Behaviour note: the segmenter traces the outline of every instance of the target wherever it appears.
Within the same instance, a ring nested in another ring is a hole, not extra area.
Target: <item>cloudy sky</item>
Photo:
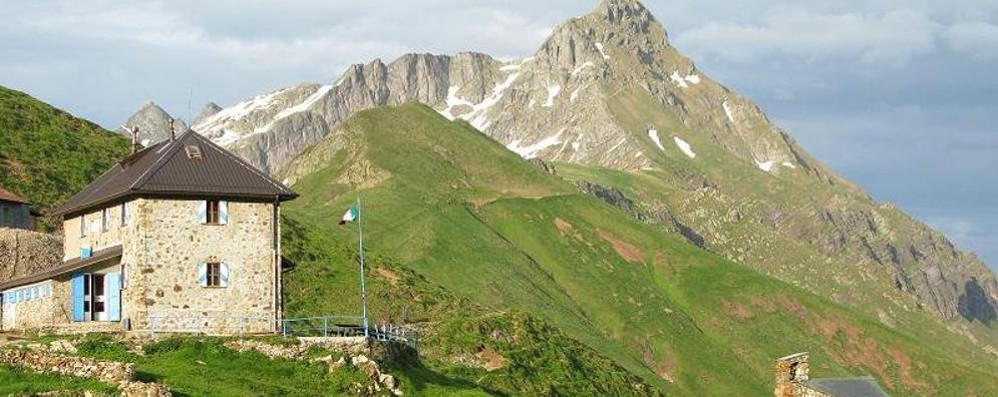
[[[673,44],[696,61],[701,70],[761,104],[778,123],[789,129],[806,148],[844,175],[864,186],[877,200],[893,202],[947,234],[962,248],[971,249],[998,269],[998,129],[992,121],[998,110],[998,0],[717,0],[649,0],[645,3],[666,26]],[[178,117],[187,118],[210,100],[226,106],[265,91],[302,82],[333,82],[347,65],[376,58],[390,59],[407,52],[452,53],[465,50],[485,51],[503,59],[529,56],[557,23],[593,9],[596,0],[400,0],[394,1],[348,0],[269,1],[255,0],[163,1],[0,0],[0,84],[21,90],[112,129],[150,98]]]

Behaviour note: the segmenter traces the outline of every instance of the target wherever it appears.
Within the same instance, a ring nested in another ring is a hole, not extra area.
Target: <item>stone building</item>
[[[776,369],[776,378],[775,397],[888,397],[873,378],[869,377],[835,378],[809,379],[809,372],[808,353],[804,352],[784,357],[777,360]]]
[[[275,332],[277,319],[282,317],[281,285],[280,204],[297,196],[294,192],[197,133],[190,132],[133,153],[74,196],[57,211],[64,223],[64,257],[61,265],[0,284],[3,300],[0,326],[5,330],[43,329],[53,332],[74,332],[131,330],[192,331],[221,334],[241,332]]]
[[[11,192],[0,187],[0,228],[11,228],[31,230],[35,230],[35,218],[40,215],[35,211],[31,209],[29,204],[21,197]]]

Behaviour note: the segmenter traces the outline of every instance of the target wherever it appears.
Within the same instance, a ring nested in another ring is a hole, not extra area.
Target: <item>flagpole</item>
[[[363,239],[362,222],[360,196],[357,197],[357,217],[359,237],[360,270],[362,309],[362,317],[364,333],[365,338],[369,337],[369,326],[366,302],[366,293],[364,265]]]

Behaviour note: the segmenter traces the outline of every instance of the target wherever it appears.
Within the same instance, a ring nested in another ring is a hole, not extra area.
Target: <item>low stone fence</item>
[[[397,396],[403,395],[400,385],[394,376],[381,371],[379,364],[362,353],[370,347],[368,339],[363,337],[303,337],[298,339],[298,343],[293,345],[275,345],[256,340],[245,339],[226,342],[225,346],[236,351],[241,351],[255,350],[272,359],[305,360],[308,349],[314,347],[341,352],[345,355],[337,361],[333,361],[333,355],[313,359],[309,361],[325,363],[327,371],[331,372],[348,365],[352,366],[362,371],[371,383],[366,385],[356,383],[352,385],[355,394],[372,396],[381,394],[383,390]]]
[[[23,366],[39,372],[53,373],[70,376],[91,378],[114,384],[130,381],[134,375],[132,364],[126,363],[103,361],[82,357],[66,356],[55,354],[22,350],[8,349],[10,350],[0,350],[0,364]]]
[[[28,350],[16,349],[0,349],[0,365],[18,366],[25,367],[37,372],[48,373],[77,377],[89,378],[116,385],[121,392],[123,397],[167,397],[172,395],[164,385],[153,383],[133,382],[134,372],[133,364],[109,361],[102,361],[90,358],[70,356],[54,353],[56,351],[75,351],[74,347],[63,341],[58,346],[54,343],[50,346],[36,344],[27,346]]]

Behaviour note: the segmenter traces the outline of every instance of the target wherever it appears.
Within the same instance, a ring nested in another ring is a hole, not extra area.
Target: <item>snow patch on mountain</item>
[[[678,71],[674,71],[670,76],[670,79],[677,84],[680,88],[688,88],[690,84],[699,84],[701,80],[698,75],[689,75],[684,77],[680,75]]]
[[[592,62],[588,61],[586,61],[586,62],[579,66],[574,69],[570,75],[575,76],[583,71],[586,67],[590,67],[595,66]]]
[[[658,131],[654,129],[650,129],[649,131],[648,129],[648,135],[650,138],[660,150],[665,151],[665,149],[663,145],[660,140],[660,138],[658,134]]]
[[[466,120],[480,131],[485,131],[488,127],[490,123],[488,119],[488,110],[502,99],[505,90],[512,86],[520,74],[518,73],[512,73],[502,82],[497,84],[492,93],[481,102],[476,105],[460,97],[456,94],[460,87],[454,86],[449,88],[446,103],[447,107],[443,110],[439,112],[449,119],[460,118]],[[453,107],[461,105],[469,106],[473,109],[469,112],[460,116],[454,116],[452,113]]]
[[[202,134],[207,136],[219,134],[228,123],[240,120],[255,111],[268,107],[272,103],[276,96],[286,90],[279,90],[270,93],[259,95],[251,99],[222,110],[205,120],[193,128]]]
[[[305,111],[327,94],[333,89],[334,85],[326,85],[321,87],[314,93],[305,99],[304,101],[297,105],[284,110],[276,114],[274,118],[275,121],[285,118],[293,114]]]
[[[611,58],[604,52],[604,47],[602,43],[597,42],[595,45],[597,49],[603,58],[604,60],[608,60]]]
[[[735,123],[732,110],[728,103],[729,102],[725,100],[722,104],[723,109],[730,123]]]
[[[764,162],[757,162],[757,167],[766,172],[770,172],[772,169],[775,162],[773,161],[768,161]]]
[[[534,60],[534,57],[528,57],[522,59],[518,61],[514,60],[499,68],[500,71],[514,71],[518,70],[527,62]]]
[[[233,132],[231,130],[225,129],[220,137],[214,139],[213,142],[218,145],[224,147],[229,145],[239,140],[241,137],[240,135]]]
[[[782,164],[783,166],[788,168],[795,169],[796,167],[796,165],[790,162],[783,162]]]
[[[614,151],[626,142],[626,137],[622,137],[620,141],[608,150],[607,153],[611,153]]]
[[[691,158],[695,158],[696,154],[694,153],[690,144],[684,140],[677,136],[674,136],[674,140],[676,144],[682,152]]]
[[[560,139],[561,135],[566,131],[566,128],[561,128],[555,135],[545,138],[538,142],[528,146],[522,147],[518,145],[522,142],[519,140],[515,140],[506,146],[508,149],[518,154],[525,159],[530,159],[535,157],[540,151],[563,142]]]
[[[574,103],[578,98],[579,93],[582,88],[583,87],[579,87],[572,92],[570,96],[570,102],[572,102]]]
[[[453,121],[456,117],[452,112],[454,107],[464,105],[474,107],[472,103],[459,97],[456,93],[460,90],[460,86],[451,86],[448,90],[448,95],[445,103],[447,107],[444,110],[440,111],[441,115]]]
[[[553,107],[555,97],[560,93],[561,89],[561,85],[554,85],[556,86],[551,86],[547,88],[548,94],[547,101],[541,106],[546,107]]]

